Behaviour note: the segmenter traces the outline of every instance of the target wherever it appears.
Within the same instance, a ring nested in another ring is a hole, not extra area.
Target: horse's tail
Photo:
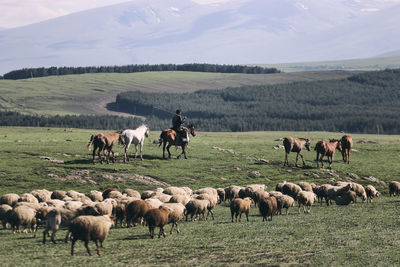
[[[89,151],[90,149],[90,148],[94,141],[95,137],[95,135],[91,135],[91,137],[89,141],[87,147]]]

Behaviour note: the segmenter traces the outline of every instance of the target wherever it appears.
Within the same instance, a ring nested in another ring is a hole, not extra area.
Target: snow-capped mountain
[[[200,4],[190,0],[135,0],[121,4],[94,9],[73,14],[22,27],[0,31],[0,74],[8,71],[25,67],[74,66],[172,63],[186,63],[261,64],[302,61],[319,61],[371,57],[400,50],[400,34],[397,26],[400,22],[400,1],[358,0],[232,0],[217,4]]]

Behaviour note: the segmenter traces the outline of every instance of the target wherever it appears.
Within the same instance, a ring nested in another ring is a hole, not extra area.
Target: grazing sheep
[[[6,204],[1,204],[0,207],[0,221],[2,222],[3,228],[4,229],[6,229],[7,220],[7,216],[6,215],[9,210],[12,210],[12,207],[10,205]]]
[[[104,200],[105,199],[110,198],[110,193],[114,191],[119,192],[118,189],[114,188],[108,188],[104,190],[102,194]]]
[[[323,205],[323,200],[324,198],[328,206],[329,200],[327,197],[327,191],[333,187],[331,184],[323,184],[319,186],[318,186],[313,189],[313,192],[317,195],[318,201],[319,201],[321,206]]]
[[[55,199],[62,200],[63,198],[67,196],[67,192],[62,190],[57,190],[53,191],[51,195],[51,199]]]
[[[64,207],[71,210],[76,210],[83,206],[83,203],[81,201],[73,200],[74,201],[69,201],[65,202]]]
[[[396,181],[393,181],[389,183],[389,191],[390,197],[395,196],[399,196],[400,188],[400,182]]]
[[[373,199],[376,195],[377,198],[380,194],[376,189],[375,187],[371,185],[367,185],[365,189],[367,197],[367,203],[369,199],[370,204],[371,202],[372,204]]]
[[[59,208],[64,207],[64,206],[66,202],[62,200],[57,199],[53,199],[51,200],[46,202],[46,204],[50,207],[54,207]]]
[[[344,193],[343,194],[336,197],[335,201],[337,205],[349,205],[351,203],[355,203],[356,199],[356,195],[357,196],[355,192],[350,190]]]
[[[233,223],[234,214],[235,216],[235,221],[236,223],[239,215],[239,223],[241,220],[241,216],[243,212],[244,214],[245,212],[247,221],[249,221],[248,216],[250,209],[251,203],[253,202],[251,198],[249,197],[247,197],[243,199],[239,198],[233,199],[230,204],[230,206],[232,221]]]
[[[18,202],[26,202],[38,204],[39,202],[37,198],[33,195],[29,193],[25,193],[19,198]]]
[[[210,202],[207,208],[208,211],[207,214],[206,218],[208,218],[208,216],[211,212],[212,218],[214,220],[213,208],[215,208],[218,202],[218,198],[217,196],[204,193],[202,194],[198,194],[200,195],[195,196],[196,199],[207,200]]]
[[[208,187],[206,188],[202,188],[197,190],[192,193],[195,194],[199,194],[197,195],[203,194],[207,194],[213,196],[215,196],[218,200],[218,194],[216,189],[214,188]]]
[[[100,247],[103,248],[103,242],[107,237],[109,233],[109,229],[113,226],[113,219],[106,215],[102,216],[79,216],[72,220],[69,227],[69,231],[71,232],[72,241],[71,250],[71,256],[75,255],[74,254],[74,245],[77,240],[81,240],[85,242],[85,246],[89,255],[92,256],[92,252],[88,246],[89,241],[93,240],[96,244],[97,254],[101,257]]]
[[[268,192],[269,196],[271,196],[278,197],[283,195],[283,193],[279,191],[272,191]]]
[[[171,197],[169,202],[172,203],[180,203],[184,205],[184,206],[192,199],[189,196],[185,195],[172,195],[172,197]]]
[[[288,211],[290,207],[294,207],[295,203],[295,199],[290,196],[286,195],[281,195],[283,196],[276,197],[277,201],[277,213],[281,215],[282,215],[282,211],[281,211],[284,207],[286,210],[286,215],[288,215]]]
[[[143,200],[136,200],[127,204],[126,209],[126,217],[127,227],[131,227],[132,225],[132,221],[136,226],[138,219],[142,220],[145,213],[149,210],[153,208],[147,201]]]
[[[210,204],[210,200],[192,199],[187,203],[185,207],[186,209],[186,221],[188,221],[188,217],[190,214],[191,218],[191,221],[193,221],[193,217],[195,216],[195,219],[201,215],[202,215],[203,220],[206,220],[205,213],[205,212]]]
[[[270,218],[269,220],[272,221],[272,218],[275,213],[276,213],[278,204],[277,202],[277,198],[273,196],[271,196],[269,197],[260,199],[259,206],[259,211],[263,218],[263,222],[266,221],[268,221],[268,217]]]
[[[95,190],[91,190],[88,195],[88,196],[92,201],[96,202],[100,202],[104,200],[103,197],[102,192]]]
[[[362,198],[362,202],[365,202],[367,200],[367,196],[366,192],[364,188],[361,184],[355,183],[354,182],[350,184],[352,184],[352,190],[356,192],[357,196],[361,197]]]
[[[156,194],[158,194],[154,191],[152,191],[146,190],[148,191],[143,191],[141,195],[141,199],[144,200],[150,198]]]
[[[225,194],[225,190],[222,188],[218,188],[216,189],[218,194],[219,200],[218,204],[219,202],[220,204],[223,200],[225,203],[226,198]]]
[[[157,199],[164,203],[165,203],[169,202],[172,196],[167,194],[161,193],[157,194],[156,194],[151,197],[151,199]]]
[[[297,196],[297,194],[301,191],[302,191],[301,187],[298,185],[290,182],[286,182],[283,186],[282,189],[282,193],[288,195],[292,197],[296,200]]]
[[[353,187],[352,183],[348,183],[344,186],[333,186],[328,189],[326,193],[326,202],[328,207],[330,205],[332,200],[335,201],[338,196],[342,196],[345,193],[352,189],[353,189]]]
[[[19,198],[20,198],[19,195],[13,193],[9,193],[4,195],[0,198],[0,204],[6,204],[10,206],[14,206],[15,203],[18,202]]]
[[[283,185],[286,184],[286,181],[284,181],[279,183],[278,183],[275,188],[275,191],[282,192],[283,190]]]
[[[158,208],[163,204],[165,204],[158,199],[150,198],[145,200],[145,201],[149,203],[152,207],[153,208]]]
[[[36,210],[24,205],[23,205],[16,207],[11,210],[8,211],[6,215],[8,217],[8,221],[11,225],[13,233],[17,232],[21,232],[20,227],[24,226],[25,230],[24,231],[28,230],[34,232],[34,237],[36,237],[37,228],[37,224],[36,215],[37,211]]]
[[[299,214],[300,212],[301,205],[303,205],[303,209],[304,213],[311,213],[311,207],[315,201],[316,199],[316,194],[312,192],[306,191],[302,191],[298,193],[297,198],[298,203],[299,207],[298,212]]]
[[[164,231],[164,226],[168,223],[168,219],[171,208],[167,207],[168,206],[164,206],[159,208],[153,209],[149,209],[144,216],[144,219],[149,227],[149,230],[151,238],[154,238],[154,231],[155,227],[159,227],[160,231],[158,237],[160,238],[161,235],[166,236],[165,232]]]
[[[42,190],[33,190],[33,191],[29,193],[33,195],[38,199],[39,202],[46,202],[50,200],[51,200],[51,198],[52,192],[49,191],[45,189],[40,189]]]
[[[263,190],[258,190],[253,193],[253,197],[252,198],[255,204],[256,207],[259,203],[260,199],[265,198],[270,196],[271,195],[267,192]]]
[[[71,190],[67,191],[67,196],[71,198],[73,199],[71,200],[80,200],[85,197],[85,195],[74,190]]]
[[[130,197],[136,197],[134,198],[140,199],[141,197],[140,193],[136,190],[132,189],[127,188],[129,189],[125,189],[122,193],[122,194],[127,196]]]
[[[184,215],[185,210],[185,206],[180,203],[166,203],[161,206],[164,206],[168,207],[171,209],[168,217],[168,223],[172,223],[172,228],[171,226],[170,234],[172,234],[174,226],[175,226],[177,234],[178,233],[180,233],[180,230],[178,228],[178,222],[181,221]]]
[[[305,191],[313,192],[313,189],[311,184],[307,182],[301,181],[303,182],[299,182],[298,184],[304,192]]]

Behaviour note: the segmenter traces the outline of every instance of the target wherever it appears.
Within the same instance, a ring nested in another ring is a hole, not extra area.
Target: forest
[[[133,73],[138,72],[161,71],[179,71],[202,72],[227,73],[235,73],[258,74],[279,73],[280,71],[275,68],[265,68],[257,66],[235,65],[202,64],[192,63],[194,64],[183,64],[179,65],[173,64],[143,65],[106,66],[102,66],[98,67],[94,66],[84,67],[71,67],[27,68],[11,71],[3,75],[2,79],[9,79],[13,80],[51,76],[70,75],[74,74],[97,73]]]
[[[386,69],[388,70],[367,72],[351,76],[347,79],[307,82],[298,82],[287,84],[248,86],[211,90],[202,90],[191,93],[151,93],[136,91],[121,93],[116,98],[116,102],[111,105],[114,110],[146,117],[145,122],[138,118],[106,115],[86,115],[48,116],[26,115],[14,112],[0,111],[0,126],[26,126],[59,127],[116,130],[120,129],[135,128],[144,122],[153,130],[159,130],[170,127],[172,114],[177,109],[181,109],[184,116],[188,116],[188,123],[193,123],[197,130],[206,131],[327,131],[355,133],[388,134],[400,134],[399,120],[400,108],[400,69]]]

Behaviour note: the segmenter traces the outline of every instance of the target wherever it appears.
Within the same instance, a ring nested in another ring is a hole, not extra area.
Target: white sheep
[[[104,200],[102,194],[102,192],[95,190],[91,190],[88,195],[88,196],[92,201],[96,202],[100,202]]]
[[[172,235],[174,226],[175,226],[177,234],[178,233],[180,233],[180,230],[178,228],[178,222],[181,221],[184,215],[185,209],[186,209],[184,205],[180,203],[166,203],[162,205],[162,207],[165,206],[170,208],[170,212],[168,216],[168,223],[172,223],[172,228],[171,226],[170,235],[171,233]]]
[[[13,193],[9,193],[4,195],[0,198],[0,204],[6,204],[10,206],[14,206],[15,203],[18,202],[18,201],[20,197],[19,195]]]
[[[203,220],[206,220],[205,213],[207,209],[210,204],[210,201],[208,200],[196,199],[192,199],[187,203],[185,207],[186,209],[186,221],[188,221],[188,217],[190,214],[191,218],[191,221],[193,221],[193,216],[195,219],[201,215],[202,215]]]
[[[367,185],[365,189],[367,196],[367,201],[368,203],[368,199],[371,204],[372,202],[374,197],[378,197],[380,194],[376,189],[375,187],[371,185]]]
[[[315,201],[316,199],[316,194],[312,192],[306,191],[300,191],[296,197],[298,202],[299,207],[298,211],[300,214],[300,209],[302,204],[304,213],[311,213],[311,207]]]
[[[6,215],[8,211],[12,210],[12,207],[10,205],[6,204],[1,204],[0,207],[0,221],[2,222],[3,228],[4,229],[6,229],[7,219],[7,215]]]
[[[37,228],[37,224],[36,215],[37,211],[36,210],[24,205],[23,205],[16,207],[11,210],[7,212],[8,221],[11,225],[13,233],[17,232],[21,232],[20,226],[24,226],[24,232],[28,230],[29,231],[33,231],[34,233],[34,237],[36,237]]]

